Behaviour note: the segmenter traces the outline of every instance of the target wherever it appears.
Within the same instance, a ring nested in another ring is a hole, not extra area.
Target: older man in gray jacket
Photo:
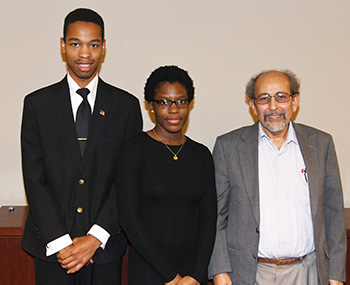
[[[241,128],[219,137],[216,142],[213,153],[215,162],[218,205],[217,235],[214,250],[209,268],[209,275],[213,276],[215,285],[232,284],[294,284],[341,284],[345,280],[346,238],[344,220],[342,188],[334,145],[330,135],[310,127],[292,122],[291,118],[298,108],[300,99],[299,92],[299,82],[293,72],[265,71],[254,77],[248,82],[246,93],[250,97],[249,104],[259,121],[251,126]]]

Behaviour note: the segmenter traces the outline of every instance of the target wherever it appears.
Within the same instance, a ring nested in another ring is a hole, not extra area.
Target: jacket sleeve
[[[24,104],[21,133],[22,167],[24,183],[25,189],[30,211],[36,225],[36,230],[44,245],[53,240],[68,233],[68,232],[62,219],[59,209],[52,192],[45,173],[45,158],[43,152],[41,133],[34,109],[32,105],[29,97],[26,97]]]
[[[330,137],[326,159],[324,201],[324,208],[327,240],[329,251],[329,279],[345,281],[345,270],[347,247],[346,232],[345,227],[344,214],[343,197],[341,181],[337,159],[334,144],[332,138]]]
[[[229,200],[230,192],[229,194],[230,184],[227,172],[227,168],[224,155],[224,151],[220,142],[220,139],[217,139],[214,148],[213,152],[213,156],[215,167],[215,175],[217,194],[217,226],[216,237],[213,252],[209,266],[208,273],[209,277],[213,276],[220,273],[227,273],[232,271],[231,266],[227,245],[226,234],[227,236],[227,221],[229,206]]]

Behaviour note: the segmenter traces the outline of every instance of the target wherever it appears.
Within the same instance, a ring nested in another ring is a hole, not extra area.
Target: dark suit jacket
[[[212,257],[209,268],[209,276],[224,272],[228,272],[234,284],[254,284],[256,276],[260,217],[259,205],[258,156],[258,122],[252,126],[242,128],[231,132],[217,138],[213,154],[215,164],[218,202],[218,215],[216,240]],[[307,169],[308,175],[311,209],[319,279],[322,284],[328,284],[328,279],[345,280],[346,242],[342,189],[336,155],[333,141],[330,135],[310,127],[304,125],[293,123]]]
[[[95,104],[89,128],[89,135],[83,158],[80,153],[72,111],[68,84],[66,77],[62,81],[29,94],[24,101],[21,138],[22,152],[22,164],[24,181],[29,207],[29,212],[25,228],[22,244],[23,248],[36,257],[49,261],[56,261],[56,255],[46,257],[45,244],[69,232],[72,238],[85,235],[94,223],[108,231],[111,235],[104,250],[99,248],[93,258],[96,263],[107,263],[121,256],[125,250],[126,240],[120,229],[118,221],[114,182],[118,153],[124,140],[142,131],[142,119],[138,100],[127,92],[112,86],[99,79]],[[78,207],[83,209],[82,213],[77,212]]]

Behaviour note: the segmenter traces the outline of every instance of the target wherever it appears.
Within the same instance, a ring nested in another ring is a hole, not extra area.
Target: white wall
[[[196,99],[194,108],[191,113],[187,135],[205,144],[212,149],[216,136],[235,128],[253,123],[244,94],[245,84],[252,75],[264,69],[277,68],[290,68],[301,78],[301,107],[296,121],[319,128],[332,134],[335,140],[344,188],[345,206],[350,207],[350,135],[348,121],[350,103],[349,99],[350,33],[350,1],[298,0],[178,0],[118,1],[114,0],[76,1],[72,0],[50,1],[39,0],[31,1],[10,1],[0,0],[1,51],[0,74],[1,89],[0,120],[1,145],[0,152],[0,205],[26,205],[21,175],[19,139],[23,97],[34,90],[60,80],[66,71],[59,49],[59,39],[62,34],[63,20],[67,13],[77,7],[89,7],[99,12],[105,20],[107,45],[107,54],[101,70],[101,76],[108,82],[128,90],[140,99],[146,130],[153,127],[148,114],[144,109],[143,90],[144,84],[151,71],[160,65],[175,64],[189,71],[196,85]]]

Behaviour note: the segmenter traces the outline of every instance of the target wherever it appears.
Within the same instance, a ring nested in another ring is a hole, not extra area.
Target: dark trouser
[[[73,274],[67,274],[66,270],[62,269],[58,262],[53,263],[51,262],[47,262],[37,258],[35,258],[35,267],[36,285],[121,285],[121,276],[122,260],[121,258],[117,260],[110,263],[104,264],[98,264],[94,263],[84,267],[78,272]]]

